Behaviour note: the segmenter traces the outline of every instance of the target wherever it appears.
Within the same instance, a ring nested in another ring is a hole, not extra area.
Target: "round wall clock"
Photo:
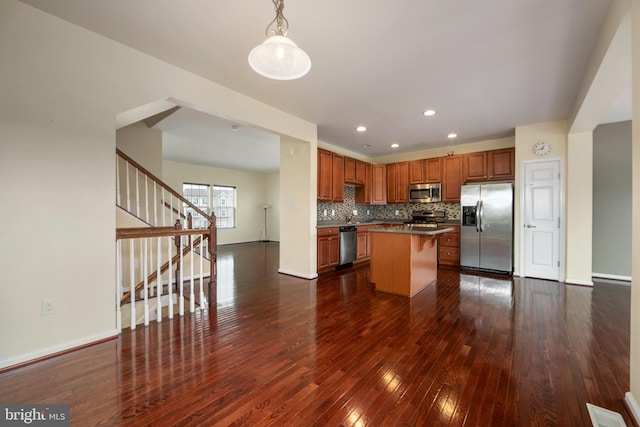
[[[533,151],[536,155],[540,156],[543,156],[549,154],[551,150],[551,147],[549,143],[545,142],[537,142],[533,147]]]

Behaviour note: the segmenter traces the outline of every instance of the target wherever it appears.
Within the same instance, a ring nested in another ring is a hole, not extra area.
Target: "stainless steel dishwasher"
[[[357,231],[357,227],[353,226],[343,226],[339,228],[340,234],[340,259],[338,267],[345,266],[352,264],[356,257]]]

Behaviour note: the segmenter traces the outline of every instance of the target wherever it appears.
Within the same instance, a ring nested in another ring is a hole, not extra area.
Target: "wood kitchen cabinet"
[[[368,226],[358,226],[357,231],[357,245],[356,260],[365,260],[371,258],[371,235],[370,230],[380,227],[377,225],[370,225]]]
[[[484,181],[488,179],[487,152],[468,153],[463,155],[463,182],[476,181]]]
[[[426,159],[411,161],[409,163],[409,178],[408,183],[411,184],[434,183],[440,183],[441,179],[440,166],[441,162],[441,158],[429,158],[431,159]]]
[[[488,171],[489,179],[494,180],[515,179],[515,148],[508,148],[506,149],[502,149],[489,151],[487,160],[488,166]]]
[[[322,149],[318,149],[318,193],[317,197],[318,201],[327,201],[340,202],[344,201],[344,156]]]
[[[424,159],[424,183],[441,183],[442,180],[441,175],[441,158],[433,158],[429,159]]]
[[[463,157],[463,182],[481,181],[502,180],[514,179],[515,175],[515,148],[502,149],[472,153],[465,154]]]
[[[392,163],[387,165],[387,203],[408,203],[409,167],[409,162],[400,162],[398,163]]]
[[[442,158],[442,202],[460,202],[460,191],[463,180],[462,173],[462,155],[450,155]]]
[[[386,187],[387,181],[387,165],[383,164],[373,164],[371,171],[371,204],[387,204],[387,191]]]
[[[364,171],[365,173],[364,184],[360,186],[356,186],[355,191],[355,204],[371,204],[372,196],[372,165],[364,162]]]
[[[359,185],[363,185],[365,182],[365,170],[367,163],[359,160],[354,159],[349,157],[344,157],[344,182],[347,183]]]
[[[460,266],[460,227],[447,225],[446,227],[454,228],[453,231],[439,235],[438,261],[439,265]]]
[[[317,230],[317,269],[318,271],[337,266],[339,262],[339,227],[330,227],[328,228],[321,228]]]
[[[409,162],[409,184],[420,184],[425,183],[425,160],[416,160]]]

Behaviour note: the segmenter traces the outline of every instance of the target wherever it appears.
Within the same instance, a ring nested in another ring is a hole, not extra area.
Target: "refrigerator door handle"
[[[479,207],[478,210],[479,214],[478,212],[479,221],[478,222],[479,226],[479,230],[480,232],[484,232],[483,219],[483,202],[481,199],[478,203]]]
[[[479,199],[476,204],[475,216],[476,222],[475,220],[476,226],[476,231],[479,232],[481,231],[480,218],[481,201]]]

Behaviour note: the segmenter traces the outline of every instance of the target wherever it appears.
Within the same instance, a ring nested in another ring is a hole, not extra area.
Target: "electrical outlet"
[[[367,209],[366,213],[368,217],[370,215],[370,211]]]
[[[358,215],[358,211],[357,210],[353,210],[352,212],[354,216],[357,216]]]
[[[324,217],[328,216],[327,215],[327,211],[328,210],[324,209],[323,214]]]
[[[399,215],[399,210],[395,210],[395,214],[396,216]]]
[[[52,298],[47,298],[49,299],[43,299],[41,302],[41,314],[42,316],[46,316],[51,315],[56,313],[57,304],[56,299]]]
[[[332,209],[331,212],[331,216],[335,216],[335,210]]]

